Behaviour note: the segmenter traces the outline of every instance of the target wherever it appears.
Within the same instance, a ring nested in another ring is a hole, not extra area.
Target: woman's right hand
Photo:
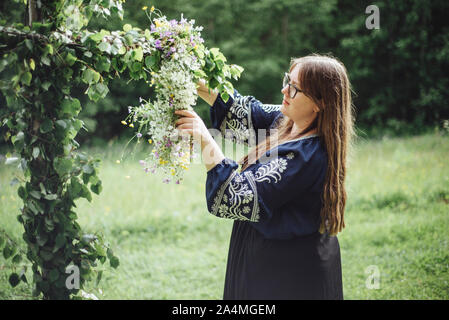
[[[218,95],[218,94],[217,90],[213,89],[215,90],[210,89],[206,86],[206,82],[204,79],[200,79],[197,83],[197,92],[200,97],[207,103],[211,106],[213,105]]]

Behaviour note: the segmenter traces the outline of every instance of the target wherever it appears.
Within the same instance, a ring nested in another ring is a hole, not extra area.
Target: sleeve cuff
[[[214,103],[210,109],[210,114],[212,125],[212,127],[219,130],[221,126],[221,125],[225,118],[227,113],[232,105],[234,101],[233,97],[230,96],[227,102],[225,103],[222,98],[220,94],[219,93]],[[234,95],[235,95],[237,91],[235,89],[234,91]]]

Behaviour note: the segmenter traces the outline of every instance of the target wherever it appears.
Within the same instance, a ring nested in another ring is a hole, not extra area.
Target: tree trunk
[[[28,26],[30,26],[31,28],[32,22],[38,21],[38,14],[37,1],[39,0],[28,0]]]

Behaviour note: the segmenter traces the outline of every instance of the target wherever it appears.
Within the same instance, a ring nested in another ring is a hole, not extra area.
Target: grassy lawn
[[[342,259],[344,293],[345,299],[449,299],[449,137],[435,134],[408,138],[358,141],[354,148],[349,168],[348,186],[348,205],[345,215],[346,227],[339,237]],[[87,152],[103,159],[100,176],[103,182],[103,190],[100,196],[94,195],[92,204],[83,199],[77,201],[79,222],[86,232],[101,232],[120,259],[120,267],[115,270],[106,265],[99,291],[93,283],[85,290],[93,293],[101,299],[221,299],[232,221],[216,218],[207,212],[205,197],[206,170],[201,164],[192,165],[182,185],[162,184],[159,176],[144,173],[138,164],[141,154],[131,155],[117,164],[116,160],[121,158],[123,146],[111,145],[101,149],[91,149]],[[16,220],[21,205],[16,190],[17,186],[10,187],[10,182],[18,172],[13,167],[0,166],[0,227],[6,230],[25,248],[20,240],[24,229]],[[22,283],[13,290],[7,280],[12,267],[0,256],[0,299],[31,299],[31,286]],[[370,265],[379,270],[379,289],[367,289]]]

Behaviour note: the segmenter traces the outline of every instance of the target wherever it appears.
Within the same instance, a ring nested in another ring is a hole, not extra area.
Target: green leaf
[[[16,287],[19,284],[20,280],[19,275],[16,273],[12,273],[9,278],[9,282],[12,287]]]
[[[55,123],[56,125],[64,130],[67,128],[67,124],[66,121],[62,120],[57,120]]]
[[[21,82],[27,86],[30,86],[32,78],[32,74],[30,72],[26,72],[22,75],[21,80]]]
[[[59,176],[62,176],[69,173],[71,171],[72,167],[73,164],[71,159],[67,158],[55,158],[53,162],[53,165],[55,169]]]
[[[55,240],[55,249],[52,251],[55,252],[60,248],[63,247],[63,246],[65,243],[66,242],[65,237],[63,233],[58,233]]]
[[[106,52],[110,53],[111,47],[110,43],[108,42],[101,42],[98,47],[100,51],[105,52]]]
[[[121,55],[125,54],[127,51],[125,46],[120,46],[119,51],[118,49],[118,54]]]
[[[42,247],[46,244],[48,240],[48,236],[44,233],[42,233],[36,236],[36,238],[37,244],[41,247]]]
[[[33,150],[32,154],[34,159],[35,159],[39,156],[40,150],[38,147],[34,147]]]
[[[109,91],[108,87],[105,84],[101,83],[97,83],[96,85],[96,89],[99,94],[100,94],[101,98],[104,98],[107,94]]]
[[[12,262],[15,264],[19,264],[22,260],[22,258],[20,254],[17,254],[13,257]]]
[[[64,99],[61,106],[62,116],[76,117],[82,109],[79,100],[75,98],[71,98],[73,99]]]
[[[39,200],[40,198],[41,200],[41,193],[39,191],[33,190],[29,192],[30,195],[34,197],[34,198]]]
[[[47,118],[41,123],[40,128],[40,132],[45,134],[46,133],[50,132],[53,128],[53,122],[49,119]]]
[[[47,231],[49,232],[53,231],[55,226],[54,225],[54,221],[51,219],[46,217],[44,220],[45,220],[45,226]]]
[[[87,174],[92,174],[94,172],[94,168],[88,164],[85,164],[82,168],[83,172]]]
[[[104,36],[105,35],[101,32],[99,32],[90,36],[89,37],[89,38],[98,43],[98,42],[102,41],[102,40]]]
[[[220,95],[223,100],[225,103],[229,100],[229,96],[226,92],[222,92]]]
[[[137,47],[139,48],[134,49],[132,53],[132,56],[134,53],[134,59],[137,61],[142,61],[143,57],[143,51],[141,47]]]
[[[21,131],[16,134],[18,135],[16,135],[11,138],[11,141],[16,149],[16,150],[20,151],[23,149],[24,143],[24,133]]]
[[[109,72],[110,68],[110,61],[108,57],[101,56],[97,62],[95,64],[95,68],[100,72]]]
[[[157,53],[153,53],[152,55],[148,56],[145,57],[145,65],[148,67],[146,68],[157,70],[160,60],[160,54],[158,50]]]
[[[57,194],[47,194],[49,195],[45,195],[44,198],[47,200],[55,200],[59,197],[58,196]]]
[[[132,31],[132,26],[130,24],[126,24],[123,26],[123,30],[126,32],[130,31],[131,29]]]
[[[45,65],[50,66],[51,64],[51,60],[46,56],[42,56],[41,59],[41,63],[43,63]]]
[[[77,57],[72,55],[70,52],[68,52],[66,58],[65,57],[65,61],[69,66],[73,66],[73,64],[77,61]]]
[[[100,79],[100,74],[94,70],[88,68],[83,71],[82,78],[83,82],[87,83],[88,84],[92,84],[97,83]]]
[[[0,248],[2,248],[3,244],[4,246],[5,241],[1,234],[0,235]]]
[[[33,50],[33,42],[29,39],[25,39],[24,42],[27,48],[31,51]]]
[[[90,186],[91,190],[91,191],[98,195],[100,194],[102,190],[102,186],[101,182],[98,183]]]
[[[82,197],[86,199],[90,202],[92,201],[92,197],[91,193],[88,188],[84,185],[82,185],[82,193],[81,197]]]
[[[142,71],[142,64],[139,62],[133,62],[131,66],[131,70],[134,72],[137,72]]]
[[[44,55],[48,54],[52,55],[54,54],[54,50],[52,45],[51,44],[47,44],[44,50]]]
[[[3,251],[3,256],[5,259],[6,260],[10,258],[13,254],[14,253],[12,248],[7,244],[4,248]]]
[[[98,286],[102,278],[103,271],[100,270],[100,272],[99,270],[97,276],[96,281],[96,286]]]
[[[110,262],[110,266],[115,269],[119,266],[120,262],[118,258],[115,256],[113,256],[109,258]]]
[[[45,91],[49,91],[48,90],[51,85],[51,82],[47,81],[45,81],[45,82],[41,84],[41,86]]]

